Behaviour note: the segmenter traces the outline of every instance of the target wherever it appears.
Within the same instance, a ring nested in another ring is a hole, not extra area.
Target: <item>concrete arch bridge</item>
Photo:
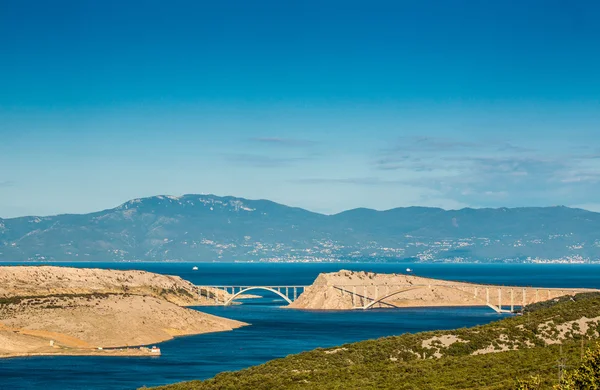
[[[228,306],[236,299],[243,295],[247,294],[248,292],[260,290],[267,291],[275,294],[284,299],[289,304],[296,300],[300,294],[304,291],[307,286],[301,286],[295,285],[293,286],[213,286],[199,287],[199,292],[201,296],[203,296],[214,299],[217,305]],[[222,294],[218,293],[222,290]]]
[[[530,287],[502,286],[465,284],[409,284],[405,285],[370,285],[332,286],[341,292],[343,296],[347,294],[351,296],[353,308],[366,310],[383,305],[395,307],[388,299],[410,291],[424,289],[435,289],[441,292],[445,291],[459,293],[461,299],[466,300],[465,306],[486,306],[499,313],[510,313],[515,312],[515,306],[523,307],[529,304],[556,298],[562,296],[585,292],[600,291],[595,289],[544,288]],[[439,306],[444,306],[444,301],[440,299]]]

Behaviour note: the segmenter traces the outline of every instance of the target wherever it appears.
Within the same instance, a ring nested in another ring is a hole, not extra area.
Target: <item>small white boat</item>
[[[414,271],[410,268],[407,268],[406,271],[408,273],[410,273]]]
[[[191,269],[195,271],[199,269],[197,268],[199,267],[195,266]]]

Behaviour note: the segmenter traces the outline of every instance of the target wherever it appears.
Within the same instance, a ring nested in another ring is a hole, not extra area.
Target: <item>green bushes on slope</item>
[[[276,360],[237,372],[219,374],[213,379],[183,383],[162,387],[161,390],[208,389],[426,389],[511,389],[519,387],[518,381],[537,376],[539,389],[547,389],[557,384],[557,361],[563,358],[567,367],[580,365],[582,341],[586,346],[590,337],[596,336],[600,328],[599,321],[588,322],[586,336],[579,335],[577,321],[584,317],[592,319],[600,316],[600,294],[583,294],[575,298],[553,302],[529,311],[525,315],[508,318],[482,326],[466,329],[417,333],[360,342],[329,349],[318,349]],[[443,336],[454,341],[446,346],[440,341]],[[527,383],[535,385],[530,379]]]

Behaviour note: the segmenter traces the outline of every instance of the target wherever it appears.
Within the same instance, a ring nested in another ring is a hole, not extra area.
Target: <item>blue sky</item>
[[[600,3],[593,1],[301,1],[143,1],[5,1],[0,1],[0,217],[88,212],[115,206],[131,198],[163,194],[209,193],[268,199],[329,214],[353,207],[388,208],[413,205],[438,206],[443,208],[570,205],[600,211],[600,22]]]

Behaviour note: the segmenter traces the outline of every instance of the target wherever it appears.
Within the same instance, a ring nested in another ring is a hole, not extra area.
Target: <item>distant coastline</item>
[[[538,207],[448,210],[423,207],[406,207],[380,211],[369,209],[355,209],[332,215],[321,214],[264,200],[189,194],[177,197],[157,196],[132,200],[114,208],[87,214],[0,219],[0,261],[135,261],[184,261],[291,262],[376,262],[380,261],[581,263],[600,262],[600,239],[594,233],[600,231],[600,213],[565,207]]]
[[[151,264],[175,264],[179,263],[192,265],[197,264],[337,264],[335,263],[344,264],[477,264],[482,265],[505,264],[517,265],[520,264],[568,264],[573,265],[596,264],[600,264],[600,259],[587,260],[545,259],[525,260],[527,261],[509,259],[505,260],[483,260],[479,261],[475,260],[465,261],[443,260],[421,261],[402,259],[397,260],[381,259],[373,259],[372,261],[347,259],[335,259],[319,261],[291,261],[287,260],[277,261],[257,261],[253,260],[219,261],[183,260],[174,259],[160,260],[121,260],[117,259],[105,260],[10,260],[0,259],[0,265],[26,265],[31,264],[40,265],[63,264],[78,264],[111,263],[122,264],[126,263]]]

